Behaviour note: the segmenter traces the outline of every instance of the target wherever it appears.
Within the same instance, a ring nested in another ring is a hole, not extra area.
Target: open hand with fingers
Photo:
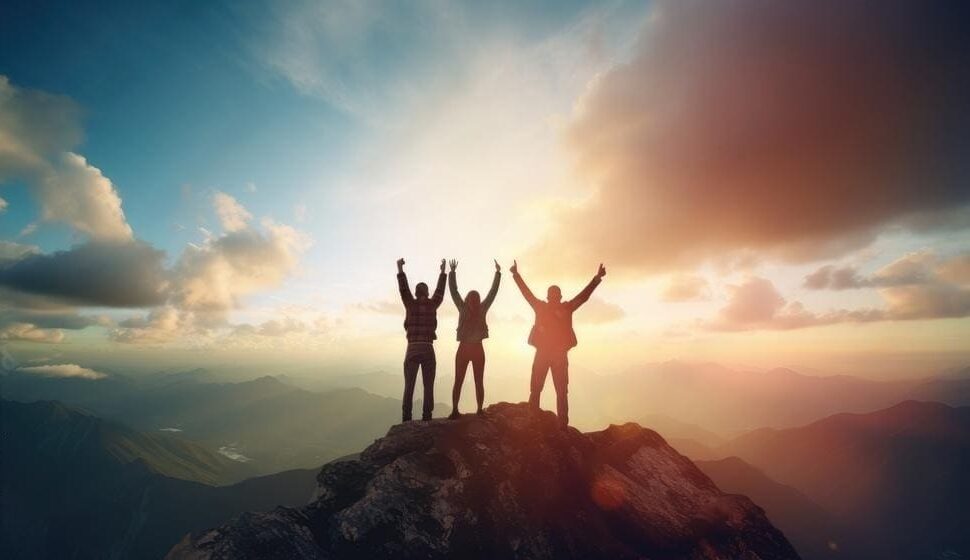
[[[599,267],[596,277],[601,279],[606,275],[606,271],[605,266],[601,263]]]
[[[451,271],[455,271],[457,267],[457,263],[458,264],[456,259],[452,259],[449,261],[450,269]]]

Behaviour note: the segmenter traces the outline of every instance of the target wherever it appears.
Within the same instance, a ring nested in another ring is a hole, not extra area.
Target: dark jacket
[[[457,341],[478,342],[489,337],[486,315],[497,294],[502,274],[496,270],[490,290],[480,305],[480,309],[476,319],[471,318],[464,301],[458,291],[455,271],[451,271],[448,276],[450,293],[459,313],[457,332]]]
[[[435,290],[430,298],[415,298],[411,293],[406,276],[402,271],[397,276],[401,298],[406,310],[404,325],[408,342],[431,342],[436,339],[436,330],[437,324],[436,311],[442,302],[444,294],[446,276],[443,272],[439,276]]]
[[[517,272],[512,276],[523,295],[534,311],[536,318],[528,339],[529,344],[541,350],[564,351],[576,346],[578,342],[572,323],[572,313],[589,299],[595,289],[602,280],[597,276],[572,300],[553,303],[537,299]]]

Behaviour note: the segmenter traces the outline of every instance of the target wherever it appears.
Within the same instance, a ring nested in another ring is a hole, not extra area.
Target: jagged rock
[[[724,494],[689,460],[676,452],[656,433],[632,423],[597,432],[584,434],[574,429],[560,430],[553,413],[532,411],[524,404],[500,403],[489,407],[484,417],[466,416],[456,421],[413,422],[394,426],[356,459],[327,464],[319,474],[316,499],[302,509],[279,508],[271,513],[242,515],[220,528],[186,537],[168,553],[168,559],[342,558],[393,559],[410,558],[478,558],[763,559],[794,559],[799,557],[783,535],[769,523],[762,510],[745,497]]]

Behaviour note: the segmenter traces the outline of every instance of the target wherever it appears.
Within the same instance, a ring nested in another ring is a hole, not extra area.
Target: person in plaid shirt
[[[404,323],[408,343],[403,367],[405,382],[402,409],[402,421],[406,422],[412,420],[413,395],[419,366],[421,370],[424,389],[422,421],[430,421],[434,403],[434,383],[436,367],[436,359],[433,346],[436,335],[437,320],[436,313],[443,300],[446,280],[445,270],[446,260],[442,259],[440,265],[440,272],[434,294],[429,298],[427,283],[416,283],[414,295],[412,295],[404,269],[405,260],[402,258],[397,261],[397,277],[400,294],[406,311]]]

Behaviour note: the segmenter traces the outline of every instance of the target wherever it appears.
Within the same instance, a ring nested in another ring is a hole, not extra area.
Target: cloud
[[[403,306],[399,300],[380,300],[377,301],[354,304],[354,308],[364,311],[381,314],[394,315],[401,315],[403,312]]]
[[[156,344],[170,342],[182,335],[187,334],[188,326],[178,310],[171,306],[164,306],[152,310],[144,316],[130,318],[119,322],[118,327],[108,332],[108,338],[116,342],[127,343]]]
[[[21,89],[11,84],[8,77],[0,74],[0,181],[34,173],[45,165],[47,160],[58,156],[64,152],[70,150],[80,142],[82,134],[79,124],[80,110],[70,98],[39,91]]]
[[[970,284],[970,253],[942,259],[929,249],[910,253],[899,258],[867,276],[850,266],[838,268],[832,265],[826,265],[806,276],[803,285],[809,289],[820,290],[842,290],[866,288],[887,288],[929,284],[940,282],[950,282],[956,284]]]
[[[138,307],[155,305],[165,302],[167,283],[163,262],[164,253],[142,242],[124,242],[120,243],[88,242],[69,249],[48,254],[27,253],[21,258],[5,265],[0,262],[0,286],[25,293],[48,297],[78,305],[118,307]]]
[[[222,192],[217,192],[213,197],[213,203],[221,225],[225,231],[230,232],[240,231],[247,228],[249,220],[252,218],[252,214],[241,205],[234,197]]]
[[[11,261],[16,261],[30,254],[39,253],[39,248],[35,246],[22,244],[14,242],[0,240],[0,267]]]
[[[889,318],[883,310],[840,310],[819,314],[806,310],[800,302],[788,302],[778,291],[771,281],[761,277],[751,277],[740,284],[729,286],[730,298],[714,320],[700,323],[706,330],[720,331],[775,330],[789,330],[845,322],[868,322],[884,320]]]
[[[957,3],[883,2],[877,11],[860,2],[763,2],[751,0],[715,2],[659,1],[629,62],[617,66],[596,79],[578,105],[566,135],[581,173],[598,188],[588,201],[558,212],[547,238],[532,250],[547,271],[570,270],[603,260],[620,270],[653,272],[687,267],[735,251],[752,250],[787,261],[804,261],[842,254],[870,243],[879,232],[892,225],[921,229],[968,226],[970,214],[970,168],[963,153],[970,137],[970,37],[950,13],[961,9]]]
[[[861,287],[865,284],[865,280],[860,277],[858,272],[853,267],[845,267],[837,268],[832,265],[825,265],[814,272],[806,276],[803,285],[807,288],[817,290],[826,289],[839,290],[852,289]]]
[[[824,267],[806,277],[805,285],[811,288],[839,290],[855,288],[874,288],[884,301],[882,308],[842,309],[819,313],[809,311],[799,302],[788,302],[768,279],[753,277],[739,285],[730,286],[730,299],[714,320],[702,323],[709,330],[733,331],[762,329],[773,330],[784,330],[839,323],[886,321],[921,320],[970,317],[970,275],[967,270],[970,253],[941,258],[931,251],[920,251],[905,255],[867,276],[861,274],[850,267],[840,268]]]
[[[26,182],[40,202],[43,220],[63,222],[97,241],[127,241],[132,239],[132,231],[123,213],[120,197],[110,180],[73,150],[80,140],[79,110],[70,99],[38,91],[21,89],[12,85],[7,77],[0,75],[0,182],[18,177]]]
[[[15,324],[28,324],[32,326],[47,329],[59,329],[80,330],[92,325],[105,324],[104,318],[82,315],[72,308],[34,309],[6,308],[0,307],[0,326]]]
[[[77,364],[55,364],[51,365],[47,365],[20,367],[16,371],[33,374],[44,377],[69,378],[76,378],[92,380],[104,379],[107,375],[92,369],[82,367]]]
[[[260,290],[277,287],[296,269],[299,255],[309,246],[308,237],[289,226],[263,220],[263,231],[247,229],[227,233],[220,237],[210,239],[200,246],[186,248],[173,270],[173,303],[181,309],[209,315],[216,321],[224,320],[225,312],[239,306],[242,297]]]
[[[679,274],[672,277],[661,295],[661,300],[667,302],[683,302],[705,300],[709,298],[709,285],[706,279],[699,276],[687,274]]]
[[[9,205],[7,201],[1,197],[0,198],[0,213],[3,213],[7,209]]]
[[[19,322],[0,326],[0,340],[52,343],[59,343],[63,341],[65,337],[63,332],[58,329],[44,329],[32,324]]]
[[[35,187],[41,201],[43,220],[64,222],[95,240],[106,241],[127,241],[133,239],[133,233],[124,216],[121,199],[110,180],[97,168],[88,164],[83,156],[70,152],[61,155],[51,172],[45,174]]]
[[[626,314],[622,307],[614,303],[605,300],[597,296],[593,296],[580,308],[578,312],[582,321],[597,324],[602,324],[617,321],[623,318]]]

